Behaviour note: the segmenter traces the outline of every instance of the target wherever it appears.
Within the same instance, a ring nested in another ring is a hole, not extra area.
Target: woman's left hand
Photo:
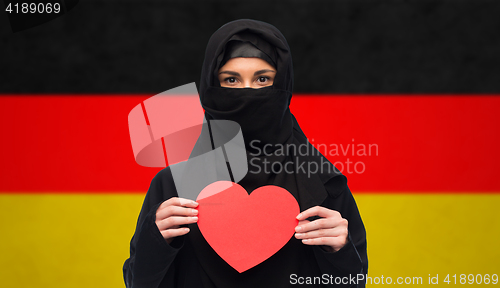
[[[341,249],[348,242],[348,221],[342,217],[338,211],[333,210],[320,206],[315,206],[304,211],[297,216],[299,222],[295,229],[295,237],[302,240],[303,243],[309,245],[322,245],[325,250],[329,252],[335,252]],[[308,217],[318,216],[322,218],[311,221],[306,220]]]

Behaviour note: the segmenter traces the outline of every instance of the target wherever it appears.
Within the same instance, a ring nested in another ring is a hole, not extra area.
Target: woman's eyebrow
[[[264,69],[262,70],[256,71],[254,74],[254,76],[266,73],[267,72],[276,72],[276,71],[269,69]]]
[[[223,73],[235,76],[239,76],[241,75],[237,72],[231,71],[223,71],[219,72],[219,74],[223,74]]]

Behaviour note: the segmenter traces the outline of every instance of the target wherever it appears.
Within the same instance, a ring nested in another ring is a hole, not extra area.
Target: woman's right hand
[[[187,199],[175,197],[172,197],[161,204],[156,212],[156,218],[155,222],[164,239],[165,239],[169,245],[175,237],[187,234],[189,232],[189,228],[179,226],[182,225],[196,223],[198,219],[197,215],[199,210],[195,209],[198,205],[197,202]]]

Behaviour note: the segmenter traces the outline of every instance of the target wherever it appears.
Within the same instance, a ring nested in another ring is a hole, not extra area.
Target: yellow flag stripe
[[[428,278],[439,276],[439,284],[444,285],[443,281],[446,275],[481,274],[500,274],[500,228],[500,214],[497,209],[500,205],[500,195],[484,194],[427,194],[423,195],[409,194],[356,194],[355,197],[367,231],[367,237],[369,264],[369,277],[392,277],[394,283],[397,277],[422,277],[424,284],[428,284]]]
[[[2,232],[0,239],[0,277],[3,287],[36,287],[40,288],[77,287],[124,287],[121,268],[124,261],[128,256],[129,242],[134,230],[144,195],[131,194],[13,194],[0,194],[0,228]],[[377,277],[391,277],[395,283],[397,277],[422,277],[424,286],[430,277],[438,275],[441,285],[445,275],[462,274],[500,274],[500,233],[499,194],[354,194],[367,231],[369,266],[369,276],[373,277],[372,282]]]

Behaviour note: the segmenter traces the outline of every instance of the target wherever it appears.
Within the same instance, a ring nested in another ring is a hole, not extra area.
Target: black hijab
[[[206,120],[231,120],[237,122],[241,127],[247,152],[248,172],[242,180],[237,182],[250,193],[258,187],[266,185],[275,185],[285,188],[297,199],[301,211],[323,203],[330,193],[334,197],[344,189],[347,182],[345,177],[322,155],[310,144],[289,109],[293,87],[293,69],[290,49],[286,40],[279,30],[270,24],[255,20],[243,19],[230,22],[221,27],[213,34],[208,43],[203,64],[199,92],[201,103],[205,111]],[[275,265],[299,265],[297,260],[287,260],[294,251],[305,251],[302,243],[293,237],[285,247],[263,263],[242,273],[236,272],[215,253],[204,239],[196,225],[190,225],[192,231],[188,234],[202,268],[202,276],[206,287],[236,287],[242,283],[255,283],[257,277],[268,277],[289,271],[293,268],[271,271]],[[230,58],[227,54],[234,50],[235,43],[250,43],[261,51],[266,56],[259,57],[271,63],[277,70],[273,85],[258,89],[221,87],[217,75],[219,68]],[[282,168],[286,163],[290,163],[287,167],[293,167],[294,173],[288,173],[283,169],[277,173],[264,171],[266,161]],[[209,147],[198,140],[193,155],[205,153],[217,147]],[[329,181],[335,182],[335,191],[326,190],[324,184]],[[319,168],[319,172],[313,173],[307,170],[313,164]],[[284,279],[288,275],[278,275],[276,279]],[[263,146],[267,148],[264,153]]]

